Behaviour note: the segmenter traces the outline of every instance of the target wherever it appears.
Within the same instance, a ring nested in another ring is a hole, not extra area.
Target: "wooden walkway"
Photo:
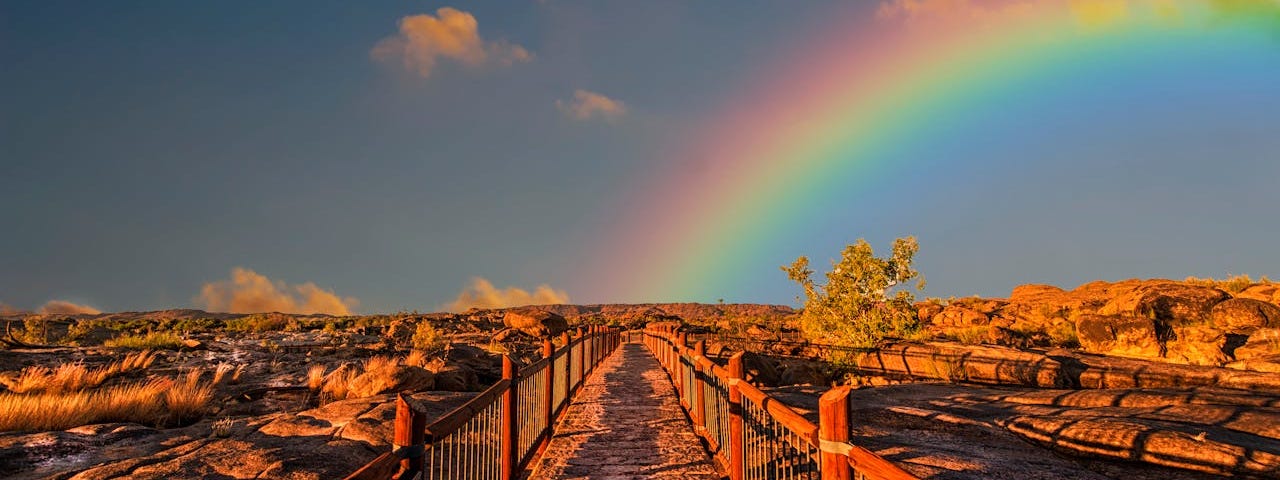
[[[531,479],[628,479],[653,478],[722,479],[681,409],[671,383],[652,354],[639,343],[627,343],[620,346],[590,377],[556,429],[553,438],[541,460],[532,469]]]

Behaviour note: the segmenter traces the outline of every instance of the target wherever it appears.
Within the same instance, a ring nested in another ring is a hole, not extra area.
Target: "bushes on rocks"
[[[824,286],[814,282],[807,257],[799,257],[792,265],[782,267],[790,279],[801,285],[807,298],[800,323],[805,336],[815,342],[864,347],[873,345],[886,337],[910,337],[920,329],[920,322],[914,304],[914,295],[907,289],[895,289],[920,276],[912,267],[913,257],[919,248],[914,237],[898,238],[894,243],[891,256],[884,258],[876,257],[870,245],[862,239],[844,249],[840,261],[833,263]],[[916,288],[922,288],[923,280]]]

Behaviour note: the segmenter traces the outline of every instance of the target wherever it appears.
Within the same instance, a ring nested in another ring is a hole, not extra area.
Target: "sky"
[[[1277,210],[1280,200],[1280,55],[1280,44],[1249,43],[1256,52],[1187,51],[1187,62],[1128,68],[1122,63],[1091,79],[1099,86],[971,107],[987,120],[918,138],[814,201],[798,203],[790,221],[760,225],[771,241],[732,262],[731,271],[644,273],[647,285],[682,285],[697,277],[698,288],[636,288],[626,281],[635,251],[618,232],[646,232],[680,249],[686,233],[649,219],[678,215],[682,206],[658,201],[705,138],[733,112],[750,111],[753,95],[785,66],[823,44],[811,32],[873,24],[885,5],[872,2],[580,2],[547,0],[464,2],[116,2],[5,1],[0,8],[0,221],[0,309],[129,311],[190,307],[214,310],[355,313],[455,309],[516,303],[718,301],[796,304],[797,289],[777,267],[806,254],[820,267],[859,237],[885,252],[896,236],[915,235],[921,246],[916,265],[928,281],[924,296],[1006,295],[1018,283],[1048,283],[1070,288],[1089,280],[1246,274],[1280,277]],[[739,238],[715,239],[729,249]]]

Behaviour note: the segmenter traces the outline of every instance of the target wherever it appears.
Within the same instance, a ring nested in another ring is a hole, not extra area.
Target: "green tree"
[[[923,290],[924,279],[912,266],[913,257],[919,251],[916,239],[911,236],[894,240],[891,257],[883,258],[876,257],[870,244],[863,239],[845,247],[838,262],[832,262],[832,270],[826,274],[827,284],[817,285],[812,278],[814,271],[809,268],[809,258],[802,256],[789,266],[781,267],[788,277],[802,286],[806,297],[801,326],[807,338],[816,342],[850,346],[869,347],[887,337],[908,337],[919,331],[920,325],[913,306],[914,296],[910,288],[902,287],[913,279],[919,279],[914,290]]]

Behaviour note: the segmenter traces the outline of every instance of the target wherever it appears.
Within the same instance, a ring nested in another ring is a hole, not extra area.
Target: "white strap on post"
[[[828,439],[819,439],[819,448],[821,452],[838,454],[848,456],[853,449],[853,445],[847,442],[827,440]]]

